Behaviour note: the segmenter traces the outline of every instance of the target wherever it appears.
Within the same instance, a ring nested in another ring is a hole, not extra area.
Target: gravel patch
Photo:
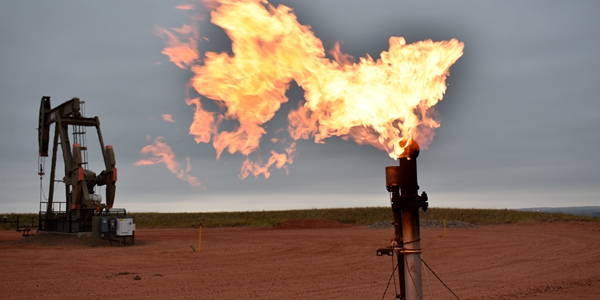
[[[446,228],[477,228],[478,226],[474,224],[462,221],[450,220],[446,220]],[[434,220],[424,219],[420,221],[420,228],[443,228],[443,220]],[[391,220],[389,221],[384,221],[375,223],[371,225],[367,226],[367,228],[372,228],[376,229],[381,228],[393,228],[393,221]]]

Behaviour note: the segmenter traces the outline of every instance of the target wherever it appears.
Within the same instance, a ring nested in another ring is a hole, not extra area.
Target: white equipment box
[[[136,226],[133,220],[133,218],[119,218],[117,220],[116,235],[119,236],[131,236],[135,230]]]

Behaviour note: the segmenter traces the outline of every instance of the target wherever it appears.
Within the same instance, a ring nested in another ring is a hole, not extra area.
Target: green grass
[[[201,222],[204,227],[234,227],[238,226],[253,227],[270,227],[279,225],[290,219],[304,218],[332,220],[349,224],[365,225],[374,223],[383,220],[390,219],[391,215],[391,209],[379,208],[351,208],[343,209],[318,209],[296,210],[267,211],[226,212],[204,213],[132,213],[138,226],[145,227],[188,227],[197,226]]]
[[[376,222],[389,220],[393,219],[391,207],[364,207],[359,208],[310,209],[306,210],[262,211],[230,212],[204,213],[132,213],[138,226],[143,227],[196,227],[201,221],[204,227],[233,227],[237,226],[254,227],[270,227],[279,225],[290,219],[304,218],[332,220],[347,224],[362,225],[368,225]],[[484,209],[467,209],[431,208],[419,214],[422,219],[429,219],[440,220],[444,217],[448,220],[464,221],[478,225],[491,225],[498,224],[544,222],[557,221],[600,221],[600,218],[585,217],[559,213],[526,212],[504,209],[500,210]]]
[[[600,222],[600,218],[580,216],[561,213],[530,212],[505,209],[468,209],[446,208],[429,208],[426,213],[421,213],[421,218],[439,220],[444,217],[448,220],[454,220],[463,221],[479,225],[491,225],[517,223],[549,222],[558,221],[583,221]]]
[[[301,210],[261,211],[229,212],[197,213],[128,213],[133,216],[138,227],[164,228],[169,227],[197,227],[201,221],[204,227],[271,227],[279,225],[290,219],[304,218],[311,219],[321,219],[337,221],[345,224],[366,225],[393,219],[391,207],[363,207],[358,208],[307,209]],[[420,213],[422,219],[429,219],[440,220],[444,217],[448,220],[464,221],[478,225],[485,225],[561,221],[586,221],[599,222],[600,218],[578,216],[560,213],[528,212],[504,209],[466,209],[444,208],[430,208],[425,212]],[[29,221],[33,216],[37,222],[37,214],[7,214],[8,220],[15,220],[18,216],[22,222]],[[15,224],[0,222],[0,229],[15,229]]]

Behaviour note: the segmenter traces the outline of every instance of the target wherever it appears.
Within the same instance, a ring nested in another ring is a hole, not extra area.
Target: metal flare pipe
[[[420,236],[419,209],[426,211],[428,205],[426,192],[418,196],[417,170],[416,159],[419,153],[419,146],[414,140],[404,141],[405,151],[399,158],[399,166],[386,167],[386,188],[391,194],[391,204],[393,212],[395,233],[392,242],[392,247],[397,249],[398,261],[399,282],[401,289],[398,299],[419,300],[423,299]]]

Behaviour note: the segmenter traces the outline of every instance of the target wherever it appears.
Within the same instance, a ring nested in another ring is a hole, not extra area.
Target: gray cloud
[[[243,157],[227,154],[217,161],[211,145],[196,144],[187,133],[194,112],[184,101],[190,73],[173,65],[161,53],[165,43],[153,33],[154,26],[179,27],[188,20],[187,13],[173,9],[179,1],[83,2],[60,1],[35,2],[0,2],[0,121],[0,170],[0,211],[38,211],[39,179],[37,175],[37,121],[40,97],[51,95],[54,106],[76,96],[85,101],[87,116],[100,116],[105,141],[115,147],[119,177],[116,205],[139,211],[276,209],[289,208],[388,205],[384,186],[383,167],[397,163],[376,149],[336,139],[317,145],[310,141],[299,141],[297,159],[289,168],[289,175],[283,170],[273,170],[271,179],[237,178]],[[294,9],[301,23],[309,24],[328,50],[337,41],[343,41],[342,50],[357,57],[368,53],[374,57],[387,48],[389,36],[405,36],[408,42],[426,39],[438,40],[456,38],[465,43],[465,55],[451,68],[446,98],[436,107],[443,121],[429,150],[422,151],[419,161],[420,186],[430,194],[431,206],[508,207],[595,205],[600,197],[597,181],[600,176],[599,146],[600,108],[598,79],[600,44],[599,4],[591,1],[502,1],[481,1],[474,3],[451,1],[280,1]],[[174,176],[162,165],[133,167],[148,136],[164,136],[183,165],[189,156],[192,168],[190,172],[204,183],[208,190],[199,192]],[[222,30],[204,21],[200,32],[211,40],[201,44],[202,50],[227,51],[230,47]],[[285,127],[285,115],[302,98],[302,91],[295,86],[288,94],[289,100],[268,128]],[[163,114],[171,114],[178,123],[166,123],[159,118]],[[272,146],[266,140],[261,147],[264,156]]]

